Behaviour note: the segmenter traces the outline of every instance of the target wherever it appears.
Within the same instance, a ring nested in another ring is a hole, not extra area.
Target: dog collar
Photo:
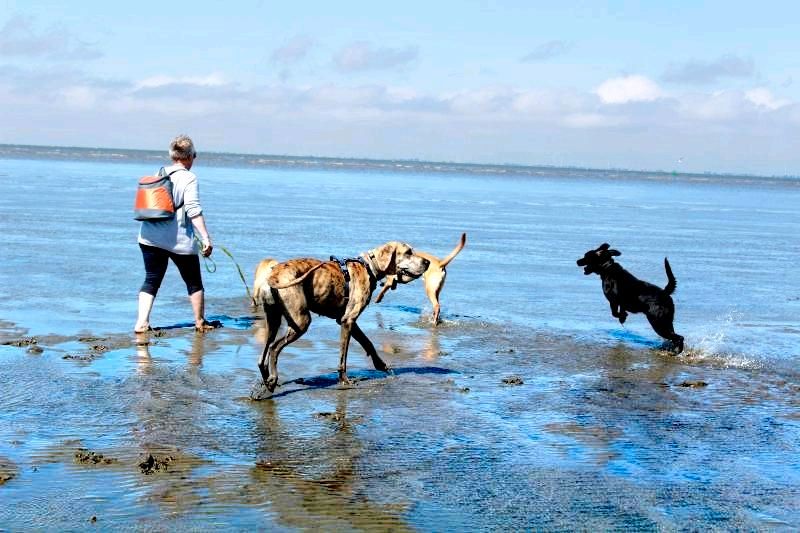
[[[615,264],[613,260],[614,259],[611,259],[607,261],[600,266],[601,269],[605,269],[609,268],[613,265]]]
[[[372,251],[367,251],[369,252],[362,253],[361,256],[365,261],[365,265],[370,275],[371,279],[375,279],[377,282],[378,274],[377,261]]]

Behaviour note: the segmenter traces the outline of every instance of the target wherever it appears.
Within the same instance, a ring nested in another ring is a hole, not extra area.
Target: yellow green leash
[[[246,291],[248,297],[252,302],[252,296],[241,267],[227,248],[221,245],[217,245],[232,261],[236,267]],[[204,261],[204,265],[208,273],[212,273],[216,272],[217,268],[216,262],[210,257],[203,257]],[[194,239],[199,243],[202,248],[203,245],[202,241],[194,234]]]

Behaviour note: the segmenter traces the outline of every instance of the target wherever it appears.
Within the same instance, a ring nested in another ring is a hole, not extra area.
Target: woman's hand
[[[210,238],[207,238],[202,241],[202,245],[201,255],[204,257],[208,257],[212,254],[213,248],[212,242],[211,242]]]
[[[190,219],[195,231],[194,234],[196,239],[200,241],[201,247],[200,253],[204,257],[209,257],[213,251],[213,247],[209,232],[206,227],[204,218],[202,214],[200,214]]]

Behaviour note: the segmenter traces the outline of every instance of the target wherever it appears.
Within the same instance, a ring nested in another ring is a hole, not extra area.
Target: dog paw
[[[388,373],[391,369],[390,368],[387,364],[382,361],[376,361],[375,360],[374,365],[375,370]]]
[[[266,399],[271,396],[271,392],[263,382],[257,382],[253,387],[250,392],[249,396],[252,401],[261,401]]]
[[[350,389],[355,387],[356,386],[356,382],[349,379],[340,379],[338,383],[338,388],[341,389]]]
[[[627,313],[620,313],[618,317],[620,324],[624,324],[627,318]]]

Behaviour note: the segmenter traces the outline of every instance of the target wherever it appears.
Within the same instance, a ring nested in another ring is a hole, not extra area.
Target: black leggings
[[[199,258],[196,254],[186,255],[178,254],[160,248],[144,245],[139,243],[142,253],[146,273],[144,282],[140,291],[156,296],[162,282],[168,266],[168,260],[171,259],[178,269],[182,278],[186,284],[188,295],[192,294],[203,289]]]

